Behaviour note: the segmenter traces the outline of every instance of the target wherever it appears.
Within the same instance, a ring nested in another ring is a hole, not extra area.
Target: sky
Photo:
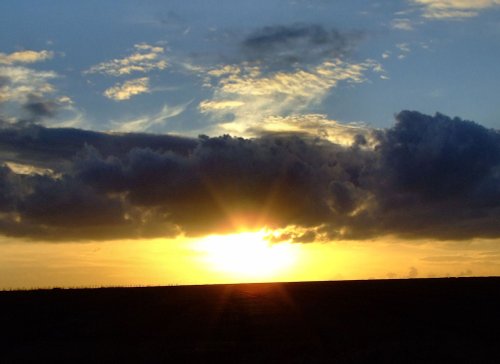
[[[500,47],[500,0],[403,0],[393,1],[261,0],[119,1],[5,0],[0,3],[0,289],[63,286],[191,284],[255,281],[483,276],[500,274],[500,83]]]

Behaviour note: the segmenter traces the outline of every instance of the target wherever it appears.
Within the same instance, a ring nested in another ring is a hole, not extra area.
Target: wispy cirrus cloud
[[[150,92],[149,83],[149,77],[143,77],[126,81],[123,83],[119,83],[105,90],[103,94],[108,98],[116,101],[120,101],[127,100],[134,96],[144,93]]]
[[[410,55],[411,50],[410,45],[407,43],[400,43],[396,45],[397,50],[398,48],[399,54],[397,58],[401,60],[406,58],[409,53]]]
[[[21,66],[0,66],[0,102],[14,102],[23,103],[31,96],[41,97],[54,92],[56,87],[50,81],[58,77],[56,73],[51,71],[40,71]]]
[[[138,72],[145,73],[155,70],[162,70],[166,68],[168,64],[164,56],[165,48],[158,46],[153,46],[145,43],[135,44],[133,53],[123,58],[119,58],[97,64],[84,72],[88,74],[98,73],[117,77],[127,75]]]
[[[330,90],[335,87],[341,82],[354,83],[360,83],[366,80],[365,73],[369,71],[382,72],[380,64],[371,60],[359,63],[351,63],[338,59],[324,61],[317,66],[298,69],[288,72],[265,73],[260,67],[246,64],[234,65],[226,65],[217,69],[207,72],[208,82],[213,90],[213,97],[200,103],[199,108],[201,112],[213,116],[214,120],[223,120],[217,126],[219,132],[229,132],[241,135],[248,135],[249,130],[257,127],[263,123],[266,118],[273,116],[284,116],[300,113],[304,113],[309,106],[320,103]]]
[[[414,3],[423,7],[423,15],[425,18],[442,20],[451,19],[458,19],[474,17],[478,15],[481,11],[499,6],[500,2],[499,0],[411,0]]]
[[[152,131],[156,127],[161,127],[171,118],[177,116],[186,110],[191,101],[190,102],[183,104],[173,106],[166,104],[162,107],[160,111],[152,115],[146,114],[135,118],[113,122],[113,131],[126,132],[143,132]]]
[[[219,101],[209,100],[205,100],[200,103],[199,108],[202,112],[211,112],[221,110],[231,110],[239,107],[244,106],[244,102],[236,100],[225,100]]]
[[[397,18],[391,21],[391,28],[400,30],[409,31],[410,31],[414,30],[414,22],[412,19],[406,18]]]
[[[0,64],[8,65],[19,64],[27,64],[34,63],[47,60],[53,58],[54,54],[52,51],[44,50],[40,51],[26,50],[21,51],[17,51],[9,54],[4,53],[0,53]]]

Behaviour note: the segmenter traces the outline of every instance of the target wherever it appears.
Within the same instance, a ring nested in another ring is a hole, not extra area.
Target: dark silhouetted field
[[[402,280],[196,286],[18,291],[0,293],[0,363],[223,363],[500,363],[500,278],[465,278],[453,279]]]

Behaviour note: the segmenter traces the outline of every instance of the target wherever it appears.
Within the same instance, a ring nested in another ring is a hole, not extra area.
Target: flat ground
[[[447,279],[321,282],[132,288],[70,289],[0,292],[0,363],[207,363],[500,363],[500,278],[451,278]]]

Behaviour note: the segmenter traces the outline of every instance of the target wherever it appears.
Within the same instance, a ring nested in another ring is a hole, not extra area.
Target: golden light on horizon
[[[203,238],[195,244],[195,248],[203,254],[203,259],[210,268],[220,272],[232,279],[255,280],[266,280],[270,281],[279,279],[280,275],[285,274],[293,269],[299,256],[300,245],[286,242],[280,243],[271,243],[266,240],[267,232],[263,230],[256,232],[244,232],[226,235],[213,235]]]

